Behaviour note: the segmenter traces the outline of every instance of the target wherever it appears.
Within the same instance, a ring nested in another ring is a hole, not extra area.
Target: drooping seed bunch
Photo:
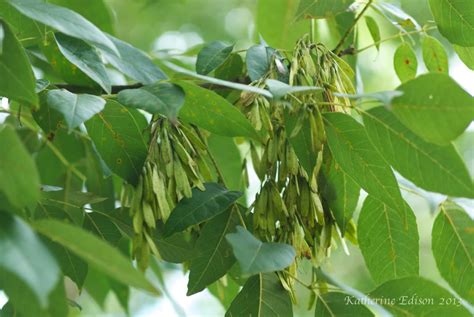
[[[328,163],[323,160],[323,151],[328,151],[322,113],[326,111],[344,111],[351,106],[349,99],[344,95],[354,92],[351,69],[346,63],[321,44],[310,43],[307,36],[298,41],[289,62],[289,84],[295,86],[318,86],[323,90],[300,94],[291,94],[279,101],[267,99],[261,96],[243,93],[240,102],[242,110],[253,124],[264,136],[265,141],[262,147],[251,142],[250,151],[253,165],[262,184],[253,206],[254,220],[254,232],[266,241],[284,242],[293,245],[297,251],[297,256],[307,258],[318,264],[326,257],[331,247],[333,235],[337,234],[334,220],[318,188],[318,175],[322,165]],[[300,161],[295,151],[295,140],[304,138],[304,150],[313,154],[314,162],[308,165]],[[283,284],[290,292],[293,279],[287,279],[284,274],[279,274]],[[297,263],[287,269],[290,274],[295,276]],[[267,78],[277,78],[277,74],[271,69]],[[253,83],[257,86],[264,87],[264,80]]]
[[[141,269],[145,269],[148,265],[150,251],[158,255],[159,254],[152,237],[158,221],[162,223],[166,222],[171,211],[183,197],[191,198],[193,186],[205,191],[203,182],[212,180],[211,173],[206,161],[206,148],[205,139],[198,130],[191,126],[183,124],[172,124],[168,119],[160,118],[152,124],[152,137],[149,147],[149,153],[137,186],[126,186],[122,196],[122,205],[130,208],[130,214],[133,220],[135,235],[133,242],[133,253]]]

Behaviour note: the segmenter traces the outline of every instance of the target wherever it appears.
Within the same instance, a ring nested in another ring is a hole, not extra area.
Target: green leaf
[[[324,115],[328,144],[335,160],[344,172],[363,188],[366,192],[390,206],[400,211],[404,209],[404,203],[395,177],[390,167],[373,146],[370,141],[363,126],[354,119],[348,115],[340,113],[326,113]]]
[[[185,100],[185,95],[183,89],[179,86],[169,83],[156,83],[151,85],[146,86],[136,89],[127,89],[119,92],[117,96],[119,102],[128,107],[137,108],[142,109],[152,114],[161,114],[173,120],[176,119],[177,114],[183,105]]]
[[[22,282],[34,294],[42,308],[48,307],[48,296],[53,290],[59,280],[59,268],[54,258],[30,227],[19,218],[0,211],[0,251],[2,255],[0,258],[0,283],[8,295],[10,289],[18,287],[9,283],[9,276],[14,277]]]
[[[342,235],[345,233],[348,222],[351,220],[359,199],[360,189],[359,185],[351,179],[331,157],[328,158],[326,165],[322,167],[320,175],[322,196],[328,205],[341,231]]]
[[[474,46],[474,15],[472,9],[472,0],[429,0],[430,7],[439,30],[442,35],[448,39],[451,43],[466,47],[467,46]]]
[[[23,47],[29,47],[33,45],[38,44],[44,36],[44,29],[35,21],[25,16],[19,12],[6,1],[1,0],[0,3],[0,10],[2,18],[8,23],[18,40],[22,43]]]
[[[108,37],[111,39],[121,56],[119,57],[106,51],[103,52],[106,58],[113,66],[129,77],[144,84],[151,84],[167,78],[160,68],[154,64],[151,60],[144,52],[121,40],[109,35]]]
[[[190,76],[204,81],[213,84],[238,90],[252,92],[272,99],[272,96],[270,92],[264,89],[259,88],[251,85],[247,85],[234,82],[228,81],[213,77],[201,75],[169,62],[164,61],[163,64],[170,69],[178,73]]]
[[[81,94],[77,95],[63,89],[59,90],[52,90],[47,92],[47,101],[50,108],[54,109],[63,114],[63,116],[70,130],[71,130],[79,126],[97,113],[103,110],[105,104],[105,100],[97,96],[85,94]]]
[[[400,279],[392,280],[384,283],[368,294],[369,297],[375,300],[380,299],[376,301],[396,316],[404,316],[408,317],[417,316],[448,316],[465,317],[472,316],[460,303],[458,299],[449,292],[438,285],[430,281],[420,277],[408,277]],[[388,300],[379,300],[383,298]]]
[[[377,23],[375,19],[370,16],[365,16],[365,21],[370,34],[372,38],[377,49],[378,51],[380,48],[380,42],[381,38],[380,34],[380,30]]]
[[[39,176],[34,162],[27,150],[15,132],[13,128],[7,125],[0,125],[0,148],[5,149],[0,156],[0,203],[4,196],[9,204],[15,208],[21,209],[27,207],[33,208],[38,200],[40,195],[40,185]]]
[[[63,33],[81,40],[87,41],[96,45],[107,49],[113,52],[119,56],[120,55],[117,50],[112,41],[93,24],[77,13],[69,9],[41,1],[31,0],[6,0],[21,13],[26,16],[34,20],[44,24]]]
[[[446,144],[453,140],[461,134],[471,122],[474,118],[474,99],[470,94],[465,91],[452,79],[448,75],[435,73],[428,73],[401,85],[396,89],[404,93],[402,96],[394,98],[391,105],[391,110],[405,126],[429,142],[439,144]]]
[[[47,244],[49,249],[53,254],[59,265],[64,275],[69,277],[76,285],[81,290],[83,286],[88,272],[88,267],[87,263],[78,257],[63,246],[53,242],[47,239]]]
[[[339,14],[347,10],[353,1],[354,0],[301,0],[296,15],[296,19],[323,18]]]
[[[146,120],[136,109],[129,109],[114,101],[108,100],[103,111],[99,113],[85,123],[89,135],[93,141],[97,150],[106,164],[114,173],[133,184],[137,182],[147,155],[147,142],[143,134],[147,126]]]
[[[168,237],[175,233],[182,231],[192,225],[198,224],[202,222],[210,219],[222,213],[243,194],[235,191],[229,191],[220,185],[215,183],[207,183],[204,185],[207,190],[203,191],[193,187],[191,198],[184,198],[178,202],[164,226],[163,233],[164,237]]]
[[[294,21],[294,16],[298,7],[298,2],[291,0],[260,0],[257,2],[256,25],[257,33],[263,37],[268,42],[270,46],[281,49],[292,49],[300,36],[308,31],[308,26],[306,21]]]
[[[259,140],[258,134],[244,115],[234,106],[225,99],[212,91],[184,81],[174,82],[184,89],[186,96],[184,106],[180,109],[179,117],[185,121],[196,125],[218,135],[234,137],[235,136],[243,136],[253,138]]]
[[[239,224],[239,217],[235,214],[240,211],[236,208],[232,208],[207,222],[202,229],[200,236],[197,241],[194,250],[194,257],[191,259],[189,268],[190,270],[187,295],[189,296],[203,290],[209,285],[216,281],[227,273],[227,272],[236,261],[232,253],[232,249],[225,238],[227,234],[234,230],[236,225]]]
[[[416,219],[414,214],[409,205],[405,203],[405,210],[401,212],[390,207],[369,195],[365,200],[358,221],[358,238],[359,246],[366,263],[367,267],[376,283],[379,284],[392,279],[418,275],[419,269],[419,240]],[[404,218],[399,214],[405,214]]]
[[[442,276],[458,294],[472,304],[474,304],[474,221],[460,206],[450,201],[447,201],[440,205],[440,211],[434,223],[432,231],[432,251],[437,264],[438,269]]]
[[[0,18],[0,28],[3,34],[2,45],[2,49],[0,53],[0,72],[3,76],[0,76],[0,95],[9,98],[30,104],[36,106],[38,103],[38,98],[35,92],[35,81],[31,65],[25,52],[18,40],[7,23]]]
[[[359,301],[354,297],[345,293],[335,292],[331,292],[319,295],[318,296],[315,312],[315,317],[326,317],[347,316],[368,317],[375,316],[365,305],[361,304],[350,304],[352,303],[356,303]]]
[[[113,211],[115,208],[115,196],[113,179],[110,175],[106,178],[103,165],[97,153],[93,148],[92,142],[85,142],[85,165],[86,169],[85,176],[87,177],[86,182],[86,186],[88,191],[106,199],[104,201],[91,204],[91,207],[103,211]]]
[[[453,45],[454,49],[459,57],[466,66],[472,70],[474,70],[474,46],[470,47],[464,47],[456,45]]]
[[[278,80],[271,79],[267,79],[265,82],[268,88],[272,94],[275,99],[280,99],[286,95],[290,94],[319,91],[323,88],[315,86],[291,86]]]
[[[416,77],[418,63],[416,55],[411,46],[407,43],[402,43],[397,49],[394,56],[394,65],[395,71],[397,75],[401,82],[405,82]]]
[[[255,45],[251,47],[247,50],[246,59],[247,72],[251,80],[254,81],[258,80],[266,76],[270,69],[274,53],[275,55],[275,50],[271,48],[261,44],[259,45]]]
[[[114,223],[109,219],[108,215],[96,212],[87,212],[85,216],[84,228],[94,234],[98,237],[108,242],[113,246],[117,246],[119,242],[122,238],[122,234]]]
[[[226,61],[216,69],[214,74],[216,78],[224,80],[229,81],[235,80],[241,76],[243,72],[243,61],[241,56],[237,53],[232,53]]]
[[[251,275],[259,273],[265,273],[283,270],[284,269],[292,264],[295,258],[296,252],[292,246],[282,243],[262,242],[256,238],[249,232],[241,226],[237,226],[237,233],[231,233],[226,235],[226,239],[232,247],[234,254],[240,265],[241,273]]]
[[[422,40],[422,47],[423,59],[427,69],[431,72],[445,73],[447,74],[449,70],[448,56],[442,44],[435,38],[431,36],[424,36]]]
[[[229,309],[226,313],[225,317],[241,316],[264,317],[289,316],[293,316],[292,304],[288,292],[283,288],[277,275],[272,273],[268,273],[266,274],[259,274],[249,278],[238,295],[233,301]]]
[[[75,65],[89,77],[96,82],[109,94],[111,93],[111,83],[104,65],[103,65],[102,61],[95,48],[84,41],[59,33],[55,35],[56,42],[61,52],[71,63]]]
[[[376,107],[363,114],[364,122],[369,138],[385,159],[403,176],[418,186],[424,189],[457,197],[467,197],[474,198],[474,186],[468,171],[462,159],[452,144],[441,146],[426,142],[400,123],[393,114],[381,107]]]
[[[311,130],[310,125],[309,118],[306,117],[302,123],[302,126],[297,134],[293,136],[293,132],[295,128],[298,123],[298,117],[295,115],[288,112],[290,111],[285,111],[284,113],[286,125],[286,129],[285,130],[289,141],[297,157],[299,162],[304,169],[308,175],[312,175],[314,168],[316,165],[318,153],[315,152],[312,143]]]
[[[114,20],[113,13],[108,6],[103,0],[96,0],[84,5],[83,0],[49,0],[49,2],[56,5],[65,7],[74,11],[78,13],[98,27],[101,30],[109,33],[113,33],[114,25]]]
[[[224,178],[224,181],[228,188],[232,190],[238,190],[242,189],[242,164],[243,164],[240,151],[233,138],[220,136],[212,134],[207,138],[208,148],[215,160]]]
[[[159,292],[146,280],[145,276],[133,267],[130,260],[126,259],[118,250],[106,242],[76,226],[55,220],[41,220],[34,223],[34,228],[41,233],[57,243],[61,244],[86,261],[93,267],[110,277],[129,286],[140,288],[155,293]]]
[[[233,51],[233,45],[229,46],[224,43],[220,41],[214,41],[204,46],[199,53],[197,57],[196,66],[196,70],[198,74],[206,75],[208,74],[223,64]]]
[[[165,238],[161,237],[154,237],[154,241],[157,246],[158,250],[160,254],[161,258],[167,262],[176,263],[182,263],[191,259],[193,255],[194,242],[192,237],[186,232],[181,232]]]

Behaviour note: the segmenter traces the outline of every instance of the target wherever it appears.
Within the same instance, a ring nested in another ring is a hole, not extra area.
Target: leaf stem
[[[362,10],[351,25],[347,30],[333,51],[336,54],[340,53],[338,52],[349,36],[350,34],[354,29],[360,19],[364,14],[366,11],[370,6],[373,1],[374,0],[368,0],[368,1]]]

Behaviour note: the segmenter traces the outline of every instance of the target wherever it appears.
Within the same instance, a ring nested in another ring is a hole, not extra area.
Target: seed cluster
[[[327,256],[331,246],[333,235],[340,235],[329,209],[319,188],[320,170],[329,163],[331,157],[327,146],[322,113],[328,111],[344,111],[350,107],[350,102],[343,94],[354,93],[349,66],[342,60],[321,44],[313,44],[305,37],[299,40],[290,58],[288,76],[289,84],[293,86],[315,86],[322,87],[322,91],[300,94],[290,94],[282,100],[268,100],[256,94],[243,93],[240,102],[240,107],[255,127],[264,137],[265,141],[263,147],[251,140],[250,149],[252,162],[258,176],[262,182],[260,191],[257,195],[253,206],[254,220],[254,231],[262,240],[287,243],[293,245],[299,258],[307,258],[318,264]],[[304,164],[298,158],[295,145],[305,152],[310,153],[314,160],[311,164]],[[290,290],[293,279],[285,278],[285,274],[279,274],[284,286]],[[282,75],[278,67],[270,71],[267,78],[277,78]],[[292,275],[296,275],[297,262],[286,270]],[[262,80],[253,84],[262,87],[264,84]],[[280,59],[279,65],[283,65]]]
[[[203,183],[212,179],[212,175],[207,162],[205,139],[198,130],[191,126],[184,124],[173,124],[167,119],[161,118],[153,122],[152,129],[152,138],[149,148],[149,154],[137,186],[125,186],[122,196],[122,205],[130,208],[130,214],[133,220],[133,227],[136,234],[133,243],[133,253],[141,269],[145,269],[148,265],[150,251],[157,255],[159,253],[152,238],[157,221],[165,222],[178,201],[185,197],[190,198],[192,194],[191,190],[194,186],[205,191]]]

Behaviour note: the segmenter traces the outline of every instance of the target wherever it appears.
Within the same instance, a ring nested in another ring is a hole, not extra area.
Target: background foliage
[[[473,311],[473,261],[474,135],[469,127],[474,118],[473,80],[474,58],[474,6],[470,0],[377,1],[323,0],[228,0],[129,1],[117,0],[0,0],[0,215],[0,288],[2,296],[0,316],[17,316],[164,315],[294,316],[385,315],[405,316],[434,315],[470,316]],[[398,298],[398,302],[348,306],[347,302],[369,298]],[[400,304],[402,298],[434,298],[435,305]],[[297,200],[291,200],[292,178],[298,185]]]

